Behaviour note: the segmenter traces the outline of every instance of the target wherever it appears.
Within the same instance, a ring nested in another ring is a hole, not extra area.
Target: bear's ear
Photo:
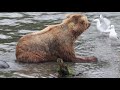
[[[75,17],[81,17],[83,15],[79,14],[66,14],[65,16],[66,18]]]
[[[83,16],[79,14],[74,14],[76,15],[71,15],[73,16],[71,17],[76,19],[77,18],[81,18]]]
[[[71,14],[66,14],[65,16],[66,18],[70,18]]]
[[[75,23],[78,23],[79,19],[83,16],[80,15],[73,15],[72,17],[72,21],[73,19]]]

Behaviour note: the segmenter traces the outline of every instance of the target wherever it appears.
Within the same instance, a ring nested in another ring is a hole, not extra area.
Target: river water
[[[3,12],[5,13],[0,13],[0,60],[5,61],[10,65],[10,67],[6,69],[0,69],[0,77],[3,78],[51,78],[55,77],[57,68],[57,63],[50,62],[37,64],[28,64],[18,63],[14,61],[16,60],[15,53],[15,49],[18,39],[28,33],[37,31],[41,30],[46,27],[45,25],[55,24],[60,23],[65,18],[65,14],[73,13],[77,13],[75,12],[11,12],[7,13]],[[77,76],[71,78],[120,78],[120,39],[112,41],[108,38],[108,33],[100,34],[100,33],[96,28],[96,24],[91,21],[95,18],[99,17],[100,14],[102,14],[109,19],[110,19],[112,24],[115,25],[116,32],[118,33],[118,38],[120,34],[120,12],[86,12],[83,14],[87,15],[88,18],[91,22],[92,23],[89,29],[82,34],[75,43],[75,47],[76,55],[87,56],[95,56],[99,59],[97,63],[72,63],[65,62],[74,74],[80,74]]]

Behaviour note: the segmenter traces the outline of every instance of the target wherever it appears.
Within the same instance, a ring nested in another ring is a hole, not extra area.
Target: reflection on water
[[[18,12],[20,13],[17,12],[13,13],[0,13],[0,60],[6,61],[10,66],[10,68],[6,69],[0,69],[0,77],[11,77],[15,78],[26,77],[30,78],[35,77],[48,78],[52,78],[52,74],[54,76],[56,72],[57,68],[57,64],[55,63],[49,63],[31,64],[27,64],[19,63],[15,62],[15,47],[19,38],[25,34],[33,32],[38,31],[46,27],[45,25],[47,25],[59,23],[65,18],[65,14],[72,13],[74,12]],[[120,75],[119,70],[120,63],[119,59],[120,51],[120,42],[119,40],[114,42],[113,45],[110,45],[108,34],[102,35],[96,30],[96,26],[95,23],[92,23],[91,27],[81,35],[75,43],[75,47],[76,55],[87,56],[95,56],[99,59],[99,63],[67,63],[69,67],[73,70],[75,74],[77,74],[82,73],[76,77],[83,78],[107,78],[105,77],[112,78],[119,78]],[[88,13],[83,13],[88,16],[89,20],[92,22],[93,19],[93,18],[97,18],[101,13],[105,16],[111,20],[112,24],[116,25],[115,26],[116,31],[119,37],[120,32],[119,27],[120,29],[120,21],[119,23],[120,17],[120,13],[118,12],[86,12]]]

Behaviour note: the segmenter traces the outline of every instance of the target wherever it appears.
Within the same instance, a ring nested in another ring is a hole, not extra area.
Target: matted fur
[[[62,23],[54,25],[51,25],[40,31],[29,34],[26,35],[20,38],[16,47],[16,55],[17,61],[26,62],[41,62],[52,61],[56,61],[58,57],[59,58],[63,59],[64,61],[81,62],[88,62],[95,61],[98,59],[94,57],[79,58],[75,56],[74,48],[73,47],[74,43],[78,36],[82,34],[85,30],[89,28],[90,24],[90,23],[85,15],[77,14],[69,14],[71,15],[67,15],[65,19],[62,22]]]

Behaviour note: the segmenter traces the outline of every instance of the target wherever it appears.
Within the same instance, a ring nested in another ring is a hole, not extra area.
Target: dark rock
[[[57,62],[59,66],[58,75],[59,73],[58,77],[65,77],[69,75],[70,74],[68,68],[66,64],[64,64],[63,60],[59,58],[58,57]]]
[[[11,67],[4,61],[1,61],[0,59],[0,69],[3,69]]]

